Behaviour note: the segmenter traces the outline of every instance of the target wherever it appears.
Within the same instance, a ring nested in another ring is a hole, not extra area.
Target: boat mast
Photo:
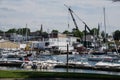
[[[104,16],[104,23],[105,33],[104,38],[106,43],[106,19],[105,14],[106,16],[105,8],[104,6],[103,10]]]
[[[105,30],[104,41],[106,49],[109,48],[107,46],[107,42],[106,29],[106,11],[104,6],[103,8],[104,20],[104,26]]]
[[[26,26],[26,43],[27,41],[27,34],[28,32],[27,27],[27,23]]]

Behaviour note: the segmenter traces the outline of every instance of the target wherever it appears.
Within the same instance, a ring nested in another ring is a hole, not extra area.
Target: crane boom
[[[90,33],[91,33],[91,30],[85,22],[85,27],[87,28]]]
[[[69,8],[68,9],[70,13],[75,26],[78,31],[78,27],[74,17],[72,13],[74,12]]]
[[[78,27],[78,26],[74,17],[73,14],[74,13],[72,9],[71,11],[71,8],[66,5],[65,5],[68,9],[72,18],[72,19],[77,30],[79,30]],[[90,33],[91,31],[91,30],[88,26],[82,19],[77,16],[79,19],[85,26],[88,30]],[[76,15],[76,14],[75,13],[75,15]]]
[[[76,28],[79,32],[80,35],[80,31],[78,27],[75,19],[73,15],[73,13],[77,16],[80,21],[85,25],[85,40],[84,44],[85,48],[87,44],[86,43],[86,38],[87,32],[86,34],[87,29],[91,34],[91,30],[86,23],[73,12],[73,10],[71,10],[71,8],[65,5],[68,9],[68,11],[69,11],[73,21]],[[81,38],[81,37],[80,36],[80,38]]]
[[[64,4],[64,6],[68,8],[68,12],[69,11],[73,21],[75,26],[78,31],[79,31],[78,26],[75,19],[73,15],[73,10],[71,10],[71,8]]]

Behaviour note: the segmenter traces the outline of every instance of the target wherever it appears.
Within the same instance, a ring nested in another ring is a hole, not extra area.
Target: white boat
[[[46,60],[45,63],[56,65],[60,64],[64,64],[64,63],[59,61],[53,60]]]
[[[88,62],[88,60],[87,62],[85,58],[81,58],[81,60],[69,60],[68,63],[69,65],[73,65],[84,66],[91,66]]]
[[[120,55],[116,52],[107,52],[107,55],[112,56],[118,56]]]
[[[95,64],[96,67],[104,67],[108,68],[112,67],[116,68],[120,68],[120,61],[101,61]]]
[[[38,60],[32,60],[34,61],[30,61],[24,62],[21,66],[22,68],[29,69],[49,69],[54,68],[57,64],[61,64],[60,63],[54,60],[46,60],[42,61]]]
[[[89,61],[103,61],[101,60],[109,61],[114,59],[114,58],[109,56],[103,55],[90,55],[88,58]]]
[[[51,55],[50,51],[46,50],[45,51],[41,51],[40,54],[41,55]]]
[[[23,62],[21,66],[21,68],[27,69],[31,69],[33,64],[31,61],[25,61],[27,62]]]

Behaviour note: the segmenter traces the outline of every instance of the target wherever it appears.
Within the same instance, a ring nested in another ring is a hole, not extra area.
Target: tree
[[[42,32],[42,37],[47,38],[49,37],[47,32]]]
[[[103,30],[101,33],[102,38],[105,38],[105,32]]]
[[[2,29],[1,31],[0,29],[0,33],[3,33]]]
[[[91,33],[87,31],[86,32],[87,35]],[[82,33],[85,34],[85,30],[83,30]]]
[[[81,37],[80,38],[84,35],[83,34],[81,31],[77,30],[74,28],[73,27],[72,32],[73,36],[77,37]]]
[[[67,30],[66,30],[62,33],[65,34],[69,34],[72,33]]]
[[[93,35],[99,35],[99,30],[97,28],[93,28],[90,33]]]
[[[5,33],[16,33],[17,30],[14,28],[10,29]]]
[[[108,35],[108,33],[105,34],[104,30],[103,32],[102,30],[101,35],[103,39],[103,41],[104,43],[108,41],[107,39]]]
[[[30,29],[28,28],[19,28],[17,31],[18,34],[25,35],[27,34],[28,36],[30,33]]]
[[[116,40],[120,40],[120,31],[118,30],[116,30],[113,35],[115,41]]]
[[[17,34],[19,34],[23,35],[23,30],[24,29],[20,28],[17,30]]]
[[[52,30],[51,34],[52,33],[58,33],[58,30]]]

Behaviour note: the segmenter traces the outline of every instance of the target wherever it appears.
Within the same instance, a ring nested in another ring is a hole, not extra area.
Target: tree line
[[[103,39],[105,36],[105,34],[107,38],[109,36],[107,32],[106,35],[104,31],[103,31],[100,33],[99,29],[95,28],[91,29],[91,31],[89,32],[84,30],[82,31],[76,30],[74,27],[71,32],[67,30],[65,30],[61,33],[65,34],[71,34],[75,37],[83,37],[86,31],[87,36],[88,35],[95,35],[99,36],[100,35]],[[30,33],[32,33],[30,29],[28,28],[21,28],[17,29],[13,28],[11,29],[10,29],[4,32],[5,31],[0,30],[0,34],[5,33],[16,33],[22,35],[27,35],[25,34],[30,35]],[[113,35],[114,40],[120,40],[120,30],[115,30],[117,31],[114,31],[112,37]],[[34,32],[40,32],[38,33],[45,35],[43,34],[47,35],[49,33],[47,32],[44,31],[44,32],[40,30],[38,30]],[[52,30],[51,33],[60,33],[58,30]]]

